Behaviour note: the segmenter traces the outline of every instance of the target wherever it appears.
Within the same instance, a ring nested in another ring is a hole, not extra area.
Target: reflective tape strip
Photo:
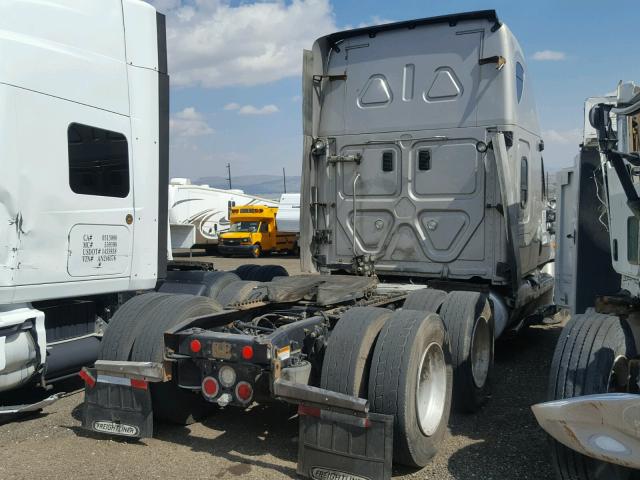
[[[131,379],[123,377],[112,376],[108,375],[98,375],[97,380],[98,383],[104,383],[121,385],[126,386],[131,386]]]

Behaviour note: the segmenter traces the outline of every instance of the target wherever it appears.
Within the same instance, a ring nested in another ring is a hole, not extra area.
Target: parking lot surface
[[[64,478],[69,479],[112,479],[233,478],[266,480],[295,477],[297,446],[297,419],[293,410],[285,405],[253,406],[245,411],[233,408],[218,411],[204,422],[185,427],[157,425],[154,438],[136,441],[107,438],[80,429],[83,397],[79,381],[71,380],[55,387],[71,394],[37,414],[0,419],[0,437],[3,446],[0,479]],[[480,413],[473,415],[452,414],[449,433],[439,453],[427,467],[419,471],[394,469],[394,477],[404,479],[519,479],[552,479],[553,475],[550,467],[545,436],[537,426],[529,407],[545,397],[548,373],[553,351],[561,326],[533,326],[520,336],[500,341],[496,348],[493,396]],[[197,257],[214,263],[217,269],[230,270],[243,263],[276,263],[284,265],[292,275],[299,272],[298,260],[287,257],[262,258],[257,261],[237,258]],[[35,393],[19,392],[11,395],[16,400]]]

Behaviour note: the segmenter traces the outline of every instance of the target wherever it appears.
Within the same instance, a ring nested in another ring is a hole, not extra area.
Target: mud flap
[[[288,402],[298,404],[299,424],[299,437],[297,474],[316,480],[388,480],[391,476],[393,449],[393,416],[370,413],[368,400],[278,378],[272,386],[275,396]]]
[[[322,410],[308,409],[302,404],[299,409],[299,441],[297,473],[302,476],[316,480],[386,480],[391,478],[393,444],[393,416],[372,413],[368,413],[366,417],[356,417],[345,414]]]
[[[101,381],[94,369],[84,369],[85,374],[92,380],[97,378],[98,381],[87,381],[85,377],[85,398],[83,408],[83,428],[96,432],[134,438],[140,438],[153,437],[153,412],[150,391],[147,384],[132,386],[130,382],[124,384]]]

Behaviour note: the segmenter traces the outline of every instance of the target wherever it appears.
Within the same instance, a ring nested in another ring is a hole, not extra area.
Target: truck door
[[[130,166],[130,125],[128,117],[58,104],[47,111],[48,122],[40,129],[37,142],[29,142],[25,137],[30,130],[28,118],[20,119],[14,135],[23,152],[20,168],[24,175],[20,192],[21,202],[22,233],[14,276],[15,286],[122,277],[129,276],[134,225],[133,184]],[[41,111],[47,107],[43,105],[37,108]]]
[[[575,288],[574,284],[575,278],[575,250],[577,230],[577,222],[579,175],[576,179],[576,168],[568,168],[560,171],[557,176],[557,184],[558,184],[556,241],[557,246],[556,257],[554,301],[557,305],[573,309],[575,302]]]

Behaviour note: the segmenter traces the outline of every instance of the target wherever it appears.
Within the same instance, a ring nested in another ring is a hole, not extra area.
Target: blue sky
[[[546,144],[545,161],[551,169],[571,164],[580,140],[584,98],[613,91],[619,79],[640,81],[637,22],[640,17],[640,0],[615,1],[615,8],[607,8],[603,1],[474,1],[397,0],[393,1],[303,0],[248,2],[217,0],[153,0],[153,4],[168,16],[169,63],[172,77],[171,100],[172,119],[171,176],[198,177],[226,175],[226,162],[231,163],[232,175],[255,174],[280,174],[283,166],[289,175],[299,175],[301,158],[300,65],[302,47],[310,48],[316,37],[342,28],[466,11],[494,8],[518,38],[527,58],[529,81],[533,81],[543,137]]]

